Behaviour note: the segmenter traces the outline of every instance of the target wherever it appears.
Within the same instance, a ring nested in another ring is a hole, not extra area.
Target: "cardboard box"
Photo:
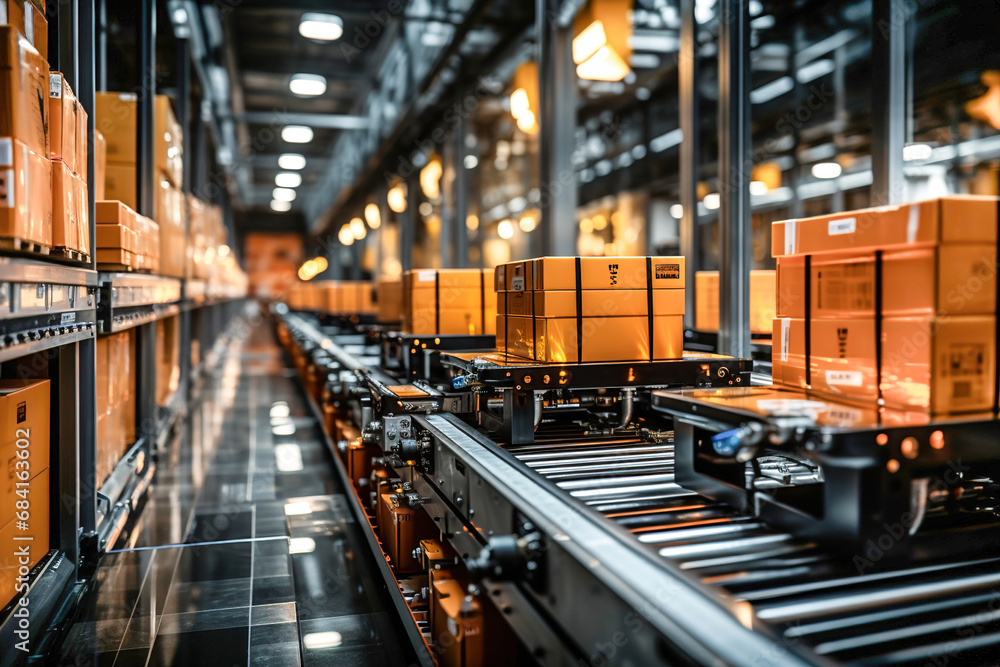
[[[76,169],[75,173],[79,176],[84,183],[87,183],[88,176],[89,134],[89,117],[79,100],[77,100],[76,109],[76,118],[78,126],[77,131],[77,144]]]
[[[80,200],[82,193],[82,183],[65,162],[54,160],[52,164],[52,243],[54,247],[86,252],[89,245],[89,228],[79,219],[84,212]],[[82,238],[86,234],[87,238],[86,243]]]
[[[578,345],[578,318],[536,318],[516,316],[497,317],[498,327],[505,326],[504,335],[497,334],[503,341],[506,353],[539,361],[555,363],[574,362],[640,361],[675,359],[681,357],[683,352],[683,315],[657,315],[652,318],[653,336],[652,359],[650,355],[650,317],[583,317],[580,325],[583,340],[582,353]]]
[[[95,197],[96,201],[106,200],[107,145],[104,135],[99,131],[95,131],[94,179]]]
[[[46,57],[48,53],[48,27],[45,12],[44,2],[29,0],[0,0],[0,25],[9,25],[15,27],[20,34],[41,54]]]
[[[380,323],[397,323],[402,321],[403,313],[403,287],[401,278],[378,278],[376,285],[377,318]]]
[[[967,195],[946,197],[908,204],[875,208],[797,220],[772,223],[772,255],[778,257],[790,255],[888,250],[896,246],[910,247],[916,244],[983,243],[997,244],[997,197]]]
[[[652,295],[646,290],[581,290],[579,294],[582,314],[586,317],[646,316],[649,311],[649,301],[652,296],[653,314],[659,315],[684,314],[684,290],[678,289],[653,290]],[[577,317],[577,291],[508,292],[497,294],[497,312],[507,315],[546,317]]]
[[[50,510],[50,468],[39,471],[30,481],[28,487],[29,515],[24,525],[13,519],[0,527],[0,606],[6,605],[10,600],[26,591],[25,584],[17,581],[19,567],[23,565],[32,568],[39,563],[48,552],[51,545],[50,532],[51,523]],[[24,551],[26,563],[21,562]]]
[[[907,318],[885,317],[882,323],[883,338],[882,395],[887,407],[918,409],[937,414],[989,411],[995,406],[994,382],[996,370],[995,316],[958,316],[954,317],[911,317]]]
[[[158,405],[164,406],[179,386],[180,366],[180,324],[178,316],[173,316],[157,321],[156,326],[156,399]]]
[[[90,219],[89,194],[88,186],[83,177],[77,176],[74,180],[79,189],[79,195],[77,198],[77,202],[80,208],[77,218],[81,227],[79,239],[80,243],[79,251],[89,256],[91,254]]]
[[[110,162],[106,165],[105,178],[105,195],[107,199],[121,202],[133,209],[137,209],[137,176],[135,164],[125,164]]]
[[[750,275],[750,332],[757,334],[770,334],[776,310],[776,272],[769,270],[751,270]],[[719,331],[719,271],[698,271],[696,275],[696,328],[705,331]]]
[[[684,257],[544,257],[497,267],[496,282],[497,291],[552,290],[574,290],[578,288],[586,290],[615,289],[646,289],[650,284],[653,289],[681,289],[685,287]],[[580,267],[580,280],[577,284],[577,263]]]
[[[13,26],[0,26],[0,137],[10,137],[25,143],[29,149],[45,157],[49,155],[49,77],[49,69],[45,54],[38,51]]]
[[[493,277],[489,275],[490,270],[468,269],[427,270],[409,271],[403,276],[403,330],[410,334],[478,335],[491,334],[495,326],[496,306],[496,297],[492,288]]]
[[[786,318],[776,318],[773,322],[772,373],[773,383],[802,388],[807,387],[806,362],[805,320],[801,318]]]
[[[137,106],[137,95],[133,93],[98,92],[95,104],[95,127],[103,133],[107,143],[107,162],[135,166],[137,130],[136,126]],[[175,187],[182,184],[182,134],[171,108],[169,99],[162,95],[157,95],[154,102],[154,146],[156,171],[165,173]]]
[[[160,275],[184,278],[185,263],[186,237],[184,226],[184,197],[180,189],[172,185],[169,180],[161,175],[158,179],[155,200],[155,220],[159,226]]]
[[[61,160],[72,173],[79,173],[78,158],[79,154],[80,128],[77,112],[79,105],[77,99],[61,72],[50,72],[49,77],[49,94],[50,146],[49,155],[52,160]],[[86,143],[86,133],[81,139]]]
[[[18,380],[1,380],[0,385],[0,484],[0,526],[14,519],[13,511],[17,497],[18,483],[34,477],[50,465],[50,384],[48,380],[26,382]],[[28,465],[18,468],[18,462],[26,459]],[[23,480],[21,470],[28,476]],[[23,456],[18,452],[27,452]]]
[[[23,142],[8,137],[0,139],[0,237],[36,243],[45,246],[52,246],[52,213],[51,172],[52,164],[46,153],[33,150]]]

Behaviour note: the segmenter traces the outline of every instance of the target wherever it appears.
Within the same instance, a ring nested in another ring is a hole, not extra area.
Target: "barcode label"
[[[50,98],[62,99],[62,83],[61,76],[57,73],[50,73],[49,78]]]
[[[856,371],[848,371],[838,370],[834,371],[828,370],[826,373],[826,381],[829,386],[840,386],[861,387],[863,384],[863,373]]]
[[[856,218],[852,217],[838,220],[831,220],[828,224],[828,235],[831,236],[849,234],[856,232]]]
[[[434,282],[436,278],[436,271],[432,270],[422,270],[417,272],[417,278],[418,282]]]
[[[13,143],[11,138],[0,138],[0,166],[4,166],[13,167]]]
[[[511,278],[511,291],[520,292],[525,291],[525,280],[524,276],[517,276]]]
[[[76,312],[69,312],[61,314],[61,324],[65,324],[72,323],[76,321]]]

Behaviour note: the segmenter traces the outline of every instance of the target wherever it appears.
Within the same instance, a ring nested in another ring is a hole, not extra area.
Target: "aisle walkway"
[[[100,564],[95,590],[88,596],[64,643],[61,656],[50,656],[57,664],[138,665],[399,665],[409,663],[381,590],[383,586],[335,474],[329,455],[293,372],[285,364],[267,321],[255,328],[246,342],[234,342],[213,376],[206,379],[201,401],[194,406],[179,436],[160,457],[153,492],[137,525],[132,526]]]

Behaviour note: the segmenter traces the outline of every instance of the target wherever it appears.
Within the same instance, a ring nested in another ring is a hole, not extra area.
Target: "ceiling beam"
[[[369,119],[365,116],[304,113],[290,113],[279,111],[248,111],[235,119],[239,122],[270,125],[274,124],[305,125],[313,128],[343,130],[358,130],[367,129],[369,125]]]

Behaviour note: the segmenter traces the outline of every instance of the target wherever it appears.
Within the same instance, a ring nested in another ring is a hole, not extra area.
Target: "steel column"
[[[417,208],[417,200],[420,192],[419,173],[414,169],[414,173],[405,179],[405,184],[407,204],[405,211],[399,215],[400,260],[403,272],[413,269],[413,250],[418,213]]]
[[[751,264],[752,236],[749,186],[752,164],[750,122],[751,108],[749,98],[749,17],[748,0],[724,0],[718,5],[720,14],[719,55],[719,174],[721,203],[719,213],[720,269],[720,315],[719,352],[744,359],[750,356],[749,305],[749,271]]]
[[[543,255],[574,255],[576,250],[576,227],[577,189],[576,176],[572,161],[575,139],[577,96],[577,79],[572,56],[572,29],[560,27],[556,21],[561,3],[557,0],[537,0],[536,7],[537,32],[539,43],[539,179],[541,198],[539,204]]]
[[[441,181],[442,208],[441,213],[441,228],[439,238],[439,247],[440,267],[445,268],[452,268],[456,266],[454,252],[454,238],[457,229],[455,199],[456,194],[454,176],[456,172],[457,155],[456,148],[453,140],[455,131],[444,142],[441,150],[443,167]]]
[[[182,208],[182,223],[185,239],[190,238],[190,212],[186,197],[191,193],[192,166],[190,109],[191,101],[190,71],[191,67],[191,47],[188,39],[179,39],[177,54],[177,120],[182,130],[182,163],[183,167],[181,188],[185,198]],[[179,363],[180,374],[178,388],[179,394],[187,400],[190,396],[191,361],[189,352],[191,344],[191,327],[192,319],[190,309],[182,308],[179,315],[180,349],[189,353],[182,353]],[[181,301],[186,302],[188,298],[186,279],[181,284]]]
[[[908,110],[906,104],[906,78],[905,56],[908,13],[905,0],[874,0],[872,7],[872,162],[873,180],[871,188],[871,206],[901,203],[905,198],[905,182],[903,172],[903,151]]]
[[[89,268],[96,270],[96,250],[95,143],[95,102],[97,86],[95,60],[104,58],[95,48],[96,20],[96,13],[98,2],[103,6],[103,0],[81,0],[77,5],[77,12],[79,59],[77,70],[77,78],[72,84],[78,100],[87,114],[87,165],[88,211],[89,245],[91,260]]]
[[[468,149],[465,140],[467,129],[466,117],[459,113],[459,119],[452,136],[455,168],[454,179],[452,186],[454,194],[454,215],[453,238],[454,261],[453,266],[457,268],[469,268],[469,231],[466,225],[469,210],[468,205],[469,199],[467,170],[465,164],[465,159],[468,154]]]
[[[155,165],[154,130],[155,124],[154,107],[156,91],[156,60],[155,56],[156,38],[156,0],[139,0],[139,24],[137,28],[137,60],[139,64],[140,79],[137,91],[136,194],[138,213],[150,217],[154,215]]]
[[[697,190],[699,167],[699,98],[697,86],[698,68],[697,20],[695,16],[695,0],[681,0],[681,38],[679,58],[679,117],[683,138],[680,148],[680,199],[683,211],[679,232],[681,253],[685,258],[685,280],[688,287],[685,291],[685,328],[693,329],[696,315],[695,274],[700,264]]]

